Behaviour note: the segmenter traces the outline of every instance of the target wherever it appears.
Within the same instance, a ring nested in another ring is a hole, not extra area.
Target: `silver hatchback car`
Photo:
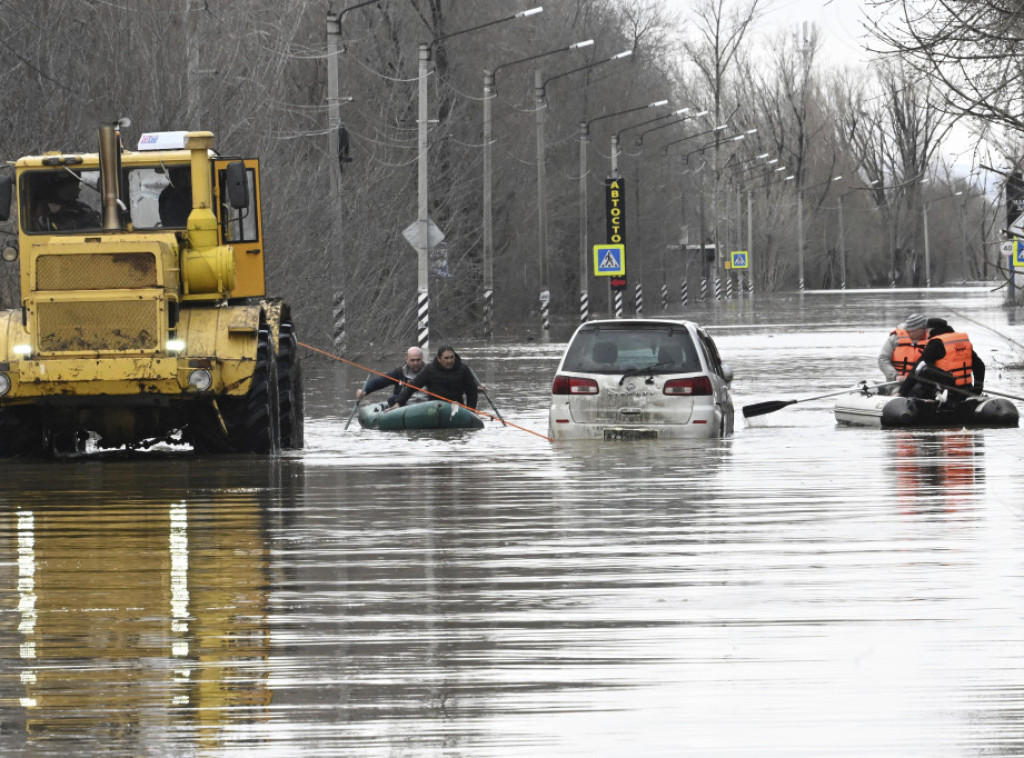
[[[714,342],[704,329],[690,321],[661,319],[595,320],[581,325],[569,341],[554,378],[549,416],[549,436],[554,440],[579,439],[603,439],[608,440],[718,437],[733,433],[734,409],[729,387],[733,372],[722,362]]]

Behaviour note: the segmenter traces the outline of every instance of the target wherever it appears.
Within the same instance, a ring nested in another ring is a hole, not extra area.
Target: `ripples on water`
[[[46,463],[9,462],[0,516],[0,754],[13,755],[552,756],[948,756],[1023,753],[1024,664],[1020,430],[888,432],[835,428],[829,400],[801,403],[739,425],[734,437],[704,443],[552,444],[534,435],[489,422],[483,431],[437,437],[344,430],[361,373],[310,361],[308,450],[276,461],[254,459],[198,460],[169,452]],[[845,320],[837,325],[832,307],[776,302],[772,318],[741,312],[705,316],[736,375],[737,404],[813,396],[876,376],[873,359],[886,329],[911,310],[965,309],[1003,335],[1011,334],[1001,308],[960,294],[922,304],[887,304],[886,296],[847,297]],[[506,419],[544,434],[546,395],[561,343],[466,347]],[[990,387],[1024,395],[1013,343],[977,326],[970,330],[991,367]]]

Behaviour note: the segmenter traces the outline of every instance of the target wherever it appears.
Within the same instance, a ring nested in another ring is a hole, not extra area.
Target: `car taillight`
[[[709,395],[713,395],[713,388],[710,379],[704,375],[699,377],[670,380],[666,382],[663,389],[663,393],[667,395],[677,395],[688,396]]]
[[[598,394],[599,390],[596,381],[589,379],[556,375],[553,383],[552,390],[552,395],[589,394]]]

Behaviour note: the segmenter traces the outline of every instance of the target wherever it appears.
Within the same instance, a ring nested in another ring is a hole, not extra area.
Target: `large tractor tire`
[[[283,322],[280,327],[277,363],[278,396],[280,419],[280,445],[283,450],[302,449],[304,444],[303,382],[297,342],[292,322]]]
[[[280,444],[277,363],[273,357],[269,333],[264,327],[258,331],[257,351],[250,388],[242,398],[226,397],[218,400],[220,414],[227,429],[227,438],[212,408],[199,413],[190,425],[188,439],[196,452],[204,454],[249,453],[265,455],[279,453]]]

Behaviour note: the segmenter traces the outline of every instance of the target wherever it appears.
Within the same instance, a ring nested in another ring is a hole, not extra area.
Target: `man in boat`
[[[405,386],[400,391],[394,405],[403,406],[408,402],[416,388],[423,388],[431,393],[431,398],[436,396],[476,409],[479,391],[479,386],[474,373],[461,359],[450,345],[444,345],[437,351],[436,358]]]
[[[981,394],[984,386],[985,364],[974,350],[967,333],[955,331],[943,318],[927,319],[929,338],[917,364],[900,385],[899,394],[904,397],[933,398],[944,388],[949,390],[948,399],[958,401],[966,399],[965,393]]]
[[[391,388],[391,394],[388,399],[388,406],[394,405],[403,387],[402,382],[411,382],[424,368],[423,350],[418,347],[414,346],[407,349],[405,363],[386,374],[369,376],[363,387],[356,392],[357,401],[371,393],[384,388]],[[411,397],[411,402],[419,402],[430,398],[425,393],[415,392]]]
[[[883,344],[878,359],[878,365],[888,382],[897,382],[905,378],[919,361],[927,340],[927,318],[921,314],[913,313],[901,324],[894,329]]]

